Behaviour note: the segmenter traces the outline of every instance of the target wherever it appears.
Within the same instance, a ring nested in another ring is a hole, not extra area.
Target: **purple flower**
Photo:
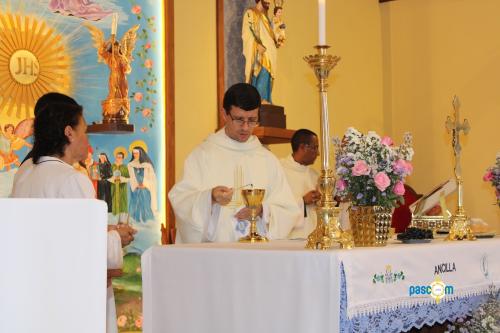
[[[358,193],[356,197],[357,200],[360,200],[363,196],[363,194],[362,193]]]

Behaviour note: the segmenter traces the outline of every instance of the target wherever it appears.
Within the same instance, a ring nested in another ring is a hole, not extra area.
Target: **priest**
[[[230,87],[224,94],[222,115],[226,124],[224,128],[211,135],[192,152],[185,161],[183,177],[168,194],[176,216],[177,226],[176,242],[181,243],[210,242],[225,242],[236,241],[248,233],[250,210],[244,206],[241,195],[242,188],[254,188],[265,189],[264,201],[258,210],[257,228],[260,234],[272,239],[286,239],[293,227],[301,217],[300,210],[294,198],[278,160],[272,153],[262,146],[257,137],[251,133],[258,124],[258,117],[261,99],[257,89],[247,83],[239,83]]]
[[[284,171],[296,201],[301,209],[302,213],[301,219],[294,227],[289,236],[291,238],[306,238],[313,231],[316,226],[316,201],[320,199],[321,195],[317,188],[319,173],[314,169],[311,166],[319,155],[318,137],[315,133],[307,129],[299,129],[294,134],[291,140],[292,153],[288,156],[280,160]]]

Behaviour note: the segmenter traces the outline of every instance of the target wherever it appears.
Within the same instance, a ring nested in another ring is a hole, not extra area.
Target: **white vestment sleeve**
[[[117,269],[122,268],[123,264],[123,257],[120,236],[116,230],[112,230],[107,233],[107,269]]]
[[[184,167],[184,173],[182,179],[174,185],[168,196],[173,208],[176,218],[178,233],[180,237],[179,242],[186,243],[198,243],[203,240],[205,232],[212,232],[212,226],[207,225],[212,214],[211,189],[203,188],[203,181],[202,177],[203,164],[201,161],[200,151],[196,150],[190,154],[186,160]]]

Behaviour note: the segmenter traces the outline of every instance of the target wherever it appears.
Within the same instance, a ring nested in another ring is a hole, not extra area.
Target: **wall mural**
[[[99,199],[106,201],[108,208],[109,223],[129,223],[138,230],[134,242],[125,249],[124,276],[114,280],[118,325],[121,332],[142,331],[140,254],[152,245],[161,243],[160,223],[164,220],[165,191],[164,110],[162,99],[162,49],[163,9],[160,1],[150,0],[44,0],[18,1],[0,0],[0,197],[8,197],[14,176],[22,160],[32,146],[33,107],[37,99],[47,92],[55,91],[73,96],[84,108],[84,114],[88,124],[102,122],[104,114],[129,108],[128,121],[136,130],[125,134],[89,134],[90,145],[87,159],[74,167],[91,178]],[[116,39],[110,37],[114,20],[116,23]]]

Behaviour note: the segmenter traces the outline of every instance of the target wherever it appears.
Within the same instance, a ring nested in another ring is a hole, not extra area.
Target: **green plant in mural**
[[[155,42],[151,42],[150,32],[154,33],[157,31],[156,26],[156,20],[155,16],[148,17],[144,14],[140,5],[134,0],[129,0],[131,4],[131,13],[135,15],[142,28],[137,33],[137,37],[141,44],[135,54],[141,61],[140,66],[146,69],[146,77],[135,81],[136,90],[130,96],[137,103],[134,109],[135,113],[141,113],[143,117],[148,120],[148,126],[140,128],[142,132],[148,132],[148,127],[152,128],[155,121],[155,113],[157,106],[157,91],[156,87],[158,83],[158,79],[154,71],[155,64],[151,58],[151,53],[157,46]]]

